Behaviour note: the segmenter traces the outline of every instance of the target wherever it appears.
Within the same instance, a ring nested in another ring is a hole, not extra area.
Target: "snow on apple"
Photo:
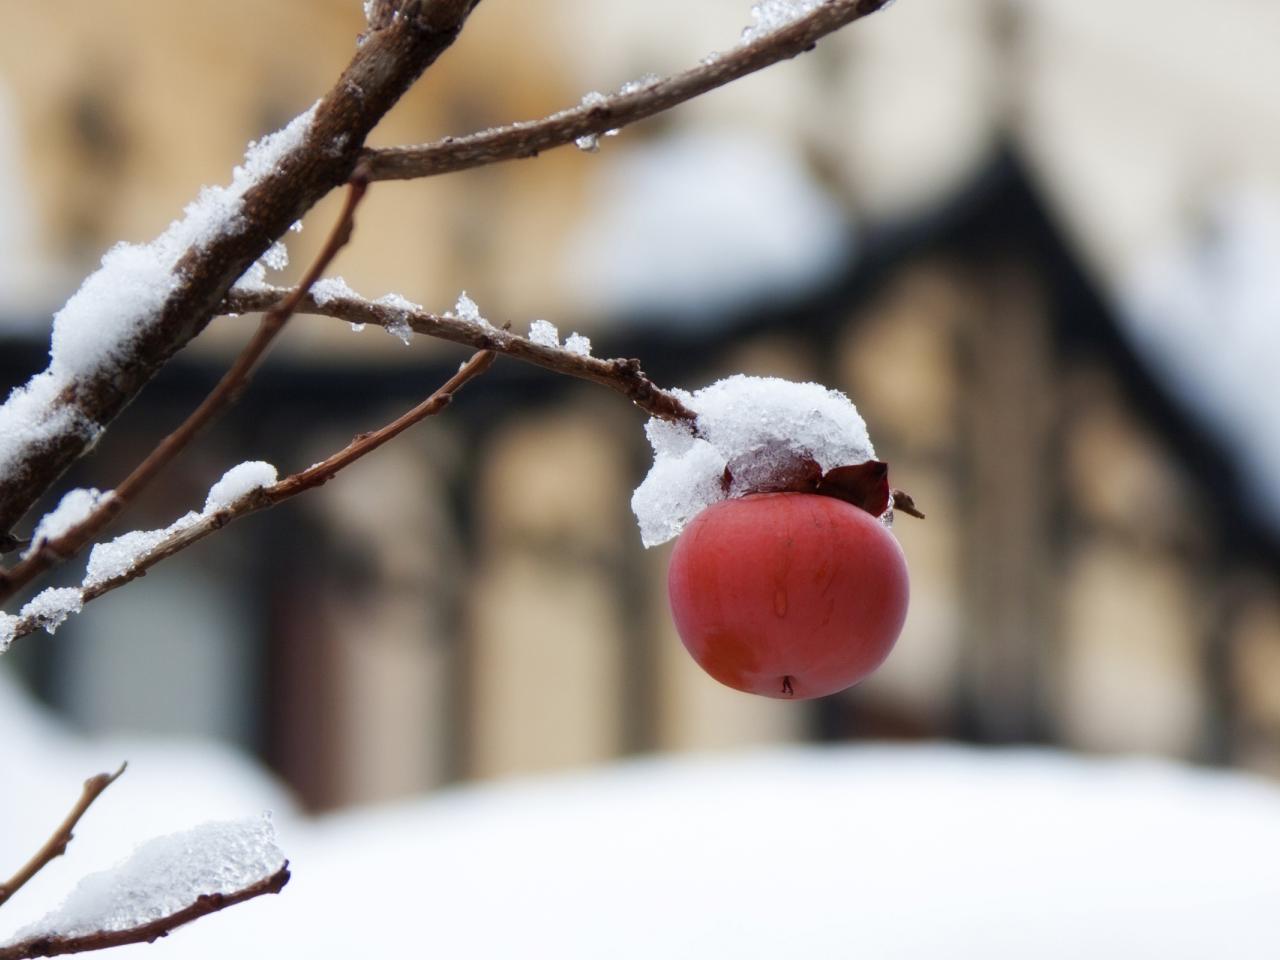
[[[697,415],[695,424],[674,424],[654,419],[645,428],[655,453],[654,466],[632,498],[646,546],[679,536],[669,567],[668,592],[675,626],[690,655],[715,679],[735,689],[773,697],[803,699],[833,694],[863,679],[885,659],[901,631],[907,610],[908,576],[903,553],[881,518],[889,508],[887,469],[875,456],[864,422],[846,396],[815,384],[736,375],[681,398]]]

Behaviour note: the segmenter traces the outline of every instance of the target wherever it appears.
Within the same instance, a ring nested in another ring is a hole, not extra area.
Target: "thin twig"
[[[508,160],[532,157],[545,150],[573,143],[580,138],[601,135],[659,113],[754,72],[811,49],[818,40],[844,26],[883,8],[890,0],[828,0],[794,22],[684,72],[596,102],[569,109],[540,120],[519,122],[461,137],[450,137],[425,145],[366,150],[363,156],[372,180],[413,179],[443,174]]]
[[[926,519],[925,513],[918,508],[910,494],[896,488],[891,490],[891,506],[894,511],[918,519]]]
[[[667,420],[693,422],[697,416],[675,395],[660,388],[649,379],[636,359],[602,359],[573,353],[565,349],[541,345],[504,329],[451,316],[431,314],[423,310],[411,310],[351,296],[326,296],[321,303],[310,295],[299,300],[297,312],[334,317],[353,323],[395,327],[406,323],[416,333],[510,356],[559,373],[594,382],[618,391],[651,415]],[[276,302],[295,293],[295,288],[259,288],[233,291],[223,304],[224,312],[243,313],[271,309]]]
[[[89,778],[84,782],[80,798],[62,822],[41,848],[6,882],[0,886],[0,906],[7,902],[12,896],[53,860],[62,855],[73,838],[73,832],[80,820],[98,797],[124,773],[128,763],[122,763],[119,769],[110,774],[101,773]]]
[[[140,577],[157,564],[201,540],[235,520],[274,506],[305,491],[324,484],[339,472],[386,443],[420,421],[443,411],[462,387],[487,369],[495,359],[494,352],[482,351],[472,357],[443,385],[423,401],[394,421],[373,432],[359,434],[344,448],[322,461],[272,485],[252,491],[226,507],[204,516],[200,520],[173,533],[137,558],[125,573],[83,588],[81,597],[82,603],[87,603]],[[14,625],[13,639],[21,637],[40,629],[38,617],[25,617]]]
[[[25,960],[96,951],[132,944],[156,941],[179,927],[213,913],[263,895],[279,893],[291,878],[287,860],[276,873],[240,890],[226,894],[218,893],[201,895],[190,905],[168,916],[122,930],[104,930],[78,936],[64,937],[54,935],[37,937],[0,947],[0,960]]]
[[[359,167],[352,178],[342,211],[325,244],[299,284],[267,311],[252,339],[242,350],[232,366],[194,412],[159,444],[130,474],[81,521],[59,536],[42,544],[25,559],[6,572],[0,571],[0,601],[7,599],[42,574],[77,553],[126,508],[158,473],[184,449],[198,432],[234,403],[251,378],[255,369],[311,287],[350,239],[354,226],[354,215],[369,186],[367,178]]]

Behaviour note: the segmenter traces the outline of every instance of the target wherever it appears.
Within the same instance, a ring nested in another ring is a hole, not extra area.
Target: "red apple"
[[[682,532],[671,557],[668,579],[669,597],[676,627],[689,653],[713,678],[735,689],[776,698],[805,699],[833,694],[863,679],[883,662],[902,630],[908,603],[908,576],[904,556],[895,538],[878,519],[866,511],[831,496],[787,492],[759,494],[717,502],[695,517]]]

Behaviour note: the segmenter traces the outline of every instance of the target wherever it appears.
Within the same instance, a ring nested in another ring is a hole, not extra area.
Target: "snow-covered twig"
[[[416,333],[510,356],[559,373],[594,382],[618,391],[645,411],[662,419],[693,421],[696,415],[675,395],[660,388],[644,373],[638,360],[628,358],[602,359],[561,347],[553,347],[484,323],[477,323],[461,316],[434,314],[406,303],[388,304],[348,294],[302,297],[297,312],[334,317],[357,325],[370,324],[386,327],[406,326]],[[253,312],[270,309],[283,298],[292,295],[296,288],[255,288],[233,290],[223,305],[224,311],[235,313]]]
[[[662,112],[747,75],[811,49],[819,39],[886,6],[892,0],[826,0],[786,25],[765,32],[731,51],[707,58],[702,64],[674,76],[650,82],[629,84],[621,93],[595,98],[541,120],[519,122],[461,137],[449,137],[431,144],[366,150],[363,157],[372,180],[424,178],[509,160],[533,157],[543,151],[607,133]]]
[[[381,29],[372,29],[335,85],[286,137],[271,140],[278,149],[250,156],[231,188],[206,190],[190,209],[199,215],[180,222],[154,245],[114,249],[80,291],[78,307],[93,306],[90,316],[78,316],[76,327],[90,341],[70,365],[54,362],[0,405],[0,545],[6,543],[14,525],[174,354],[205,327],[231,285],[324,196],[350,179],[370,130],[439,55],[453,43],[476,0],[397,0],[379,5],[397,12]]]
[[[174,459],[201,430],[231,405],[247,385],[257,366],[309,290],[351,237],[356,209],[367,191],[368,183],[359,166],[351,181],[344,206],[330,235],[298,286],[266,311],[253,338],[242,350],[229,370],[191,415],[159,444],[110,494],[101,497],[91,509],[68,528],[43,541],[39,538],[22,561],[7,571],[0,570],[0,601],[7,599],[48,570],[77,553],[126,508],[158,473]]]
[[[79,592],[80,606],[137,579],[158,563],[196,543],[235,520],[274,506],[305,491],[322,485],[346,467],[377,449],[415,424],[444,410],[464,385],[488,369],[495,358],[494,352],[481,351],[464,363],[454,375],[427,398],[397,419],[375,431],[359,434],[343,449],[306,469],[274,483],[253,488],[227,505],[192,516],[192,522],[181,522],[168,529],[159,539],[128,559],[119,573],[100,579],[89,577]],[[43,626],[38,615],[18,616],[7,633],[7,641],[30,634]]]
[[[200,895],[193,903],[178,911],[158,919],[120,930],[103,930],[78,936],[40,936],[20,941],[0,948],[0,960],[25,960],[99,951],[132,944],[149,943],[166,936],[178,928],[208,915],[261,896],[279,893],[289,881],[291,875],[287,862],[277,872],[237,891]]]
[[[279,846],[269,814],[255,820],[208,823],[177,834],[155,838],[140,846],[131,857],[114,868],[84,877],[59,907],[18,933],[12,941],[0,946],[0,960],[24,960],[102,950],[134,943],[151,942],[192,921],[253,898],[280,891],[290,879],[289,864]]]
[[[73,838],[73,832],[81,819],[96,799],[116,780],[124,773],[128,764],[123,764],[113,774],[101,773],[89,778],[84,782],[81,795],[76,804],[41,848],[6,882],[0,886],[0,907],[20,889],[53,860],[65,853],[67,846]]]

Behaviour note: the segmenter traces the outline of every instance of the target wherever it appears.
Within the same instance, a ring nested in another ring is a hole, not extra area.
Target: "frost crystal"
[[[45,936],[76,937],[99,931],[124,931],[171,915],[195,903],[200,897],[239,892],[274,875],[286,864],[270,816],[241,821],[208,823],[187,831],[153,839],[139,846],[132,856],[114,868],[84,877],[59,907],[15,935],[14,942]]]
[[[445,316],[484,326],[491,326],[482,315],[477,305],[467,294],[465,290],[458,297],[453,311],[445,314]]]
[[[272,464],[261,461],[248,461],[231,468],[209,490],[204,509],[205,515],[230,507],[238,500],[253,491],[276,483],[278,477],[277,470]]]
[[[358,296],[342,277],[338,276],[320,279],[314,283],[309,291],[310,295],[317,305],[322,307],[339,298],[353,298]]]
[[[625,82],[619,89],[619,93],[625,96],[648,88],[660,82],[660,78],[655,74],[651,73],[647,73],[638,79]]]
[[[691,395],[683,391],[674,391],[697,415],[697,435],[686,426],[651,418],[645,430],[655,455],[654,465],[631,499],[645,546],[654,546],[677,536],[689,520],[711,503],[773,486],[793,475],[806,458],[814,460],[824,472],[835,467],[865,462],[876,457],[863,420],[845,394],[815,384],[737,375],[715,383]]]
[[[824,4],[825,0],[763,0],[752,6],[753,24],[743,30],[741,44],[754,42],[810,13]]]
[[[575,139],[575,144],[580,150],[593,153],[598,151],[600,135],[596,134],[588,134]],[[584,94],[581,100],[581,106],[588,107],[598,106],[606,103],[608,98],[599,92],[594,90]],[[615,129],[606,132],[603,136],[614,136],[619,132]]]
[[[407,346],[411,343],[413,331],[409,321],[409,315],[414,312],[420,312],[424,309],[419,305],[398,294],[392,293],[380,297],[375,303],[389,308],[394,312],[393,316],[384,326],[386,332],[398,338]]]
[[[102,501],[111,495],[92,488],[76,488],[64,494],[56,508],[40,520],[33,534],[31,545],[23,554],[24,559],[33,554],[46,542],[57,539],[87,518]]]
[[[32,619],[50,634],[54,634],[62,623],[71,615],[80,613],[83,607],[83,595],[79,588],[70,587],[66,588],[47,588],[29,601],[19,612],[18,619]],[[7,645],[0,639],[0,647]]]
[[[559,336],[557,327],[548,321],[538,318],[531,323],[528,339],[532,342],[539,345],[554,348],[559,348]]]
[[[276,271],[284,270],[288,265],[289,259],[287,247],[282,241],[275,241],[261,258],[262,263],[269,269]]]
[[[591,356],[591,344],[590,339],[577,333],[573,333],[565,340],[564,349],[570,353],[580,356],[587,357]]]
[[[130,573],[141,558],[171,536],[193,525],[201,519],[201,514],[192,510],[168,527],[159,529],[130,531],[104,543],[96,544],[90,554],[83,583],[83,588],[90,588]]]

